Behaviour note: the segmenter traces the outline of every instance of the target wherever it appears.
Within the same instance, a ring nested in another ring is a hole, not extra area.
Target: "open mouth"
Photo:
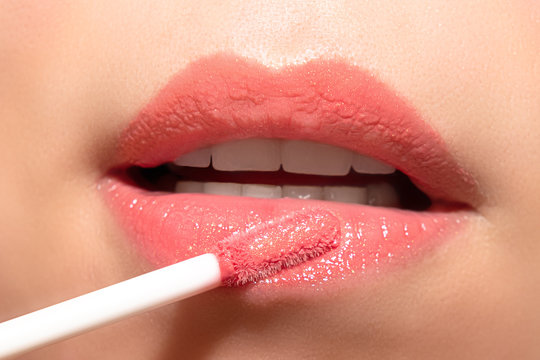
[[[174,161],[160,166],[151,168],[131,167],[128,172],[134,181],[140,186],[151,191],[208,194],[273,199],[284,198],[333,201],[347,203],[421,210],[427,210],[431,204],[428,197],[412,184],[408,177],[393,167],[377,160],[339,147],[302,140],[246,139],[225,143],[191,152],[181,156]]]
[[[340,220],[342,239],[339,247],[320,257],[286,270],[244,290],[267,295],[330,289],[334,286],[354,286],[356,279],[420,259],[443,242],[456,238],[481,198],[474,180],[451,156],[439,135],[401,98],[370,74],[343,61],[317,61],[273,71],[257,63],[227,55],[217,55],[195,61],[174,77],[125,129],[119,143],[116,166],[99,185],[128,237],[150,263],[159,267],[210,251],[216,242],[225,237],[299,210],[329,211]]]

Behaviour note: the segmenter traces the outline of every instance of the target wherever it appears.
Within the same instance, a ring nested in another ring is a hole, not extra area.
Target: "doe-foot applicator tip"
[[[334,215],[327,211],[321,210],[305,210],[269,222],[239,234],[235,234],[217,244],[216,254],[219,259],[224,286],[239,286],[256,282],[274,275],[284,269],[292,267],[330,251],[338,246],[341,232],[339,221]]]

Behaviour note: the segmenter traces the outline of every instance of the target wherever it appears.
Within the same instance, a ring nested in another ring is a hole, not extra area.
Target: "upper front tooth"
[[[298,141],[283,141],[281,149],[282,166],[285,171],[295,173],[325,175],[346,175],[350,171],[353,155],[351,151],[341,148],[329,145],[307,141]]]
[[[212,160],[213,168],[217,170],[228,171],[275,171],[279,170],[281,162],[279,140],[269,139],[246,139],[243,140],[225,143],[213,146],[212,151]]]
[[[200,167],[207,167],[210,165],[211,157],[211,148],[204,148],[189,153],[181,156],[174,161],[174,164],[181,166]]]
[[[359,173],[372,174],[391,174],[397,170],[393,167],[370,157],[358,154],[353,157],[352,166],[355,171]]]

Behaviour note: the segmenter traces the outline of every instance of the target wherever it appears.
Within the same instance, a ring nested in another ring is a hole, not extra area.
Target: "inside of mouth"
[[[218,195],[263,198],[294,198],[306,200],[319,200],[416,210],[427,210],[432,204],[430,198],[415,186],[405,174],[385,164],[377,164],[375,160],[358,155],[362,160],[360,165],[347,167],[343,160],[344,156],[356,156],[343,152],[348,151],[340,148],[338,153],[329,156],[335,147],[313,143],[294,144],[294,150],[290,155],[285,151],[277,152],[280,159],[271,164],[268,145],[271,140],[255,140],[234,142],[231,147],[227,144],[218,146],[214,149],[203,149],[180,157],[175,161],[151,168],[145,168],[134,166],[127,169],[128,176],[139,186],[149,191],[172,193],[201,193]],[[317,158],[316,166],[310,168],[305,159]],[[261,155],[263,160],[248,166],[249,158],[258,160]],[[342,162],[344,167],[336,170],[336,162]],[[316,154],[319,146],[324,146],[323,152]],[[370,163],[367,168],[361,165]],[[246,170],[253,167],[258,170]]]

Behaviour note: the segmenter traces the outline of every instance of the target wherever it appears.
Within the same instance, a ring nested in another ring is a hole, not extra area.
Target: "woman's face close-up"
[[[249,262],[234,265],[235,277],[223,281],[223,286],[24,354],[23,359],[540,359],[540,346],[540,114],[540,3],[533,0],[501,1],[166,1],[6,1],[0,3],[0,153],[3,172],[0,182],[0,322],[217,249],[247,252]]]

